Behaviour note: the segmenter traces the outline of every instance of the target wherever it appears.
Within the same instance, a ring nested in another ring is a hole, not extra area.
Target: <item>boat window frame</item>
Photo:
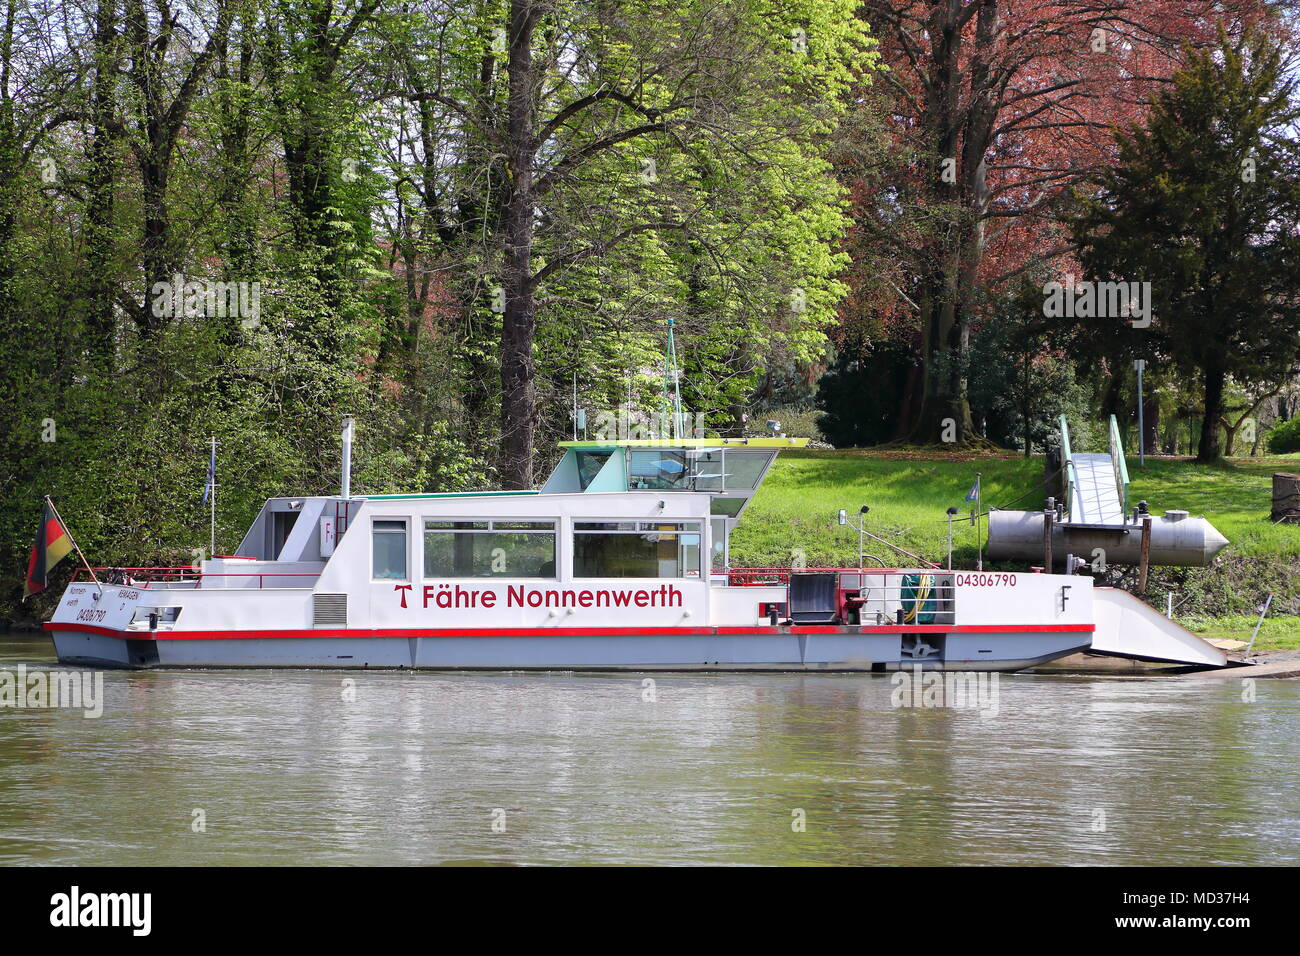
[[[568,534],[570,576],[572,580],[602,580],[612,576],[579,574],[577,535],[625,536],[670,535],[677,538],[694,537],[698,540],[693,546],[677,542],[679,570],[684,573],[668,576],[626,576],[630,580],[666,580],[695,581],[706,579],[708,573],[703,569],[708,564],[706,550],[711,546],[708,537],[709,521],[704,518],[668,518],[659,520],[606,518],[591,516],[573,517],[569,525]],[[693,574],[685,573],[688,569],[680,556],[684,550],[694,546],[697,563]],[[616,526],[612,528],[580,527],[584,525],[603,525]],[[633,527],[618,527],[629,524]]]
[[[422,580],[448,580],[481,581],[503,579],[514,579],[532,581],[560,581],[562,522],[558,516],[493,516],[425,515],[420,518],[419,568]],[[487,574],[483,575],[429,575],[426,569],[427,536],[431,534],[535,535],[550,535],[552,539],[552,574],[546,575]],[[484,525],[484,527],[446,528],[428,528],[430,522],[449,524]],[[550,527],[523,528],[497,527],[512,524],[546,525]]]
[[[411,542],[410,538],[411,520],[408,516],[372,515],[370,521],[370,532],[369,567],[370,579],[372,583],[399,581],[411,582]],[[403,526],[401,532],[405,537],[402,550],[404,565],[404,576],[400,577],[383,576],[378,578],[375,573],[375,535],[380,534],[397,534],[397,529],[377,529],[376,525],[382,522],[399,523]]]

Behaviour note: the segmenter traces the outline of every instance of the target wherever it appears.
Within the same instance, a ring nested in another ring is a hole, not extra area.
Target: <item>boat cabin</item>
[[[718,618],[719,598],[709,598],[709,587],[728,584],[730,535],[781,448],[802,447],[806,438],[565,441],[561,459],[540,490],[277,498],[268,500],[233,555],[206,560],[192,585],[204,589],[313,590],[312,625],[391,627],[411,622],[412,612],[458,612],[457,620],[477,626],[536,626],[541,620],[590,623],[613,608],[635,609],[637,623],[679,627],[689,620],[703,624]],[[741,620],[758,620],[764,612],[755,590],[747,587]],[[186,586],[183,575],[172,586]]]

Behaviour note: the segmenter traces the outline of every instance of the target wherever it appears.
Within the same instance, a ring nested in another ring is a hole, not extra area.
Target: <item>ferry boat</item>
[[[346,431],[340,495],[272,498],[265,503],[234,554],[205,560],[197,567],[99,569],[94,579],[73,579],[46,628],[62,663],[123,668],[357,668],[430,669],[886,671],[908,668],[1013,672],[1082,651],[1222,667],[1225,655],[1123,591],[1098,588],[1084,575],[915,568],[735,568],[730,561],[730,537],[780,450],[807,442],[783,437],[562,442],[563,455],[540,491],[351,495]]]

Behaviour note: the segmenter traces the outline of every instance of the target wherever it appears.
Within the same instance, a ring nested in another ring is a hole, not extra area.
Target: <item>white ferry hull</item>
[[[592,632],[580,635],[377,636],[281,637],[140,637],[50,628],[61,664],[136,669],[171,668],[246,668],[566,670],[887,671],[919,665],[926,669],[972,671],[1015,671],[1088,649],[1092,634],[1085,631],[1014,633],[944,634],[942,655],[917,658],[903,652],[901,633],[869,633],[858,630],[772,628],[727,634],[615,633]]]

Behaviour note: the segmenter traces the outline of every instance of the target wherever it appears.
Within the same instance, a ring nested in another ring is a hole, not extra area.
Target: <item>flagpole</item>
[[[976,493],[976,501],[977,505],[976,516],[977,546],[977,571],[982,571],[982,530],[981,526],[982,514],[982,483],[981,474],[977,472]]]
[[[210,505],[210,540],[209,559],[215,559],[215,507],[217,490],[216,471],[215,467],[217,441],[214,435],[211,440],[211,457],[212,467]]]
[[[69,527],[59,513],[50,496],[46,495],[43,500],[49,505],[60,525],[74,547],[95,584],[99,587],[100,592],[103,593],[103,585],[98,579],[84,554],[72,535]]]

